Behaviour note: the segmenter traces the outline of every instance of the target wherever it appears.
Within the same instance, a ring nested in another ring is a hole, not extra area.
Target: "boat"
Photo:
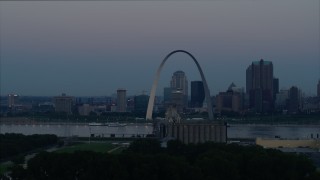
[[[127,125],[127,124],[117,122],[115,123],[108,123],[107,126],[112,127],[123,127]]]
[[[92,122],[94,123],[89,123],[89,126],[104,126],[106,124],[100,123]]]

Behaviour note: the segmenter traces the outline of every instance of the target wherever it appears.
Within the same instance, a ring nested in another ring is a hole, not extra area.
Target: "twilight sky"
[[[189,1],[88,1],[0,2],[0,19],[1,95],[5,95],[9,93],[17,93],[21,95],[57,95],[63,92],[73,96],[92,95],[111,95],[119,88],[126,88],[129,95],[138,95],[144,90],[149,93],[157,69],[164,57],[173,50],[181,49],[189,51],[196,57],[202,67],[212,95],[225,90],[233,81],[237,86],[245,87],[245,70],[251,62],[262,58],[273,62],[274,68],[274,76],[280,78],[280,88],[288,88],[294,85],[299,87],[308,95],[316,94],[316,85],[320,75],[319,0],[310,0],[306,1],[296,0],[244,0],[242,1],[203,1],[199,2]],[[189,81],[201,79],[193,62],[186,54],[175,54],[169,59],[164,68],[156,94],[163,93],[163,86],[168,86],[173,72],[177,70],[184,70]]]

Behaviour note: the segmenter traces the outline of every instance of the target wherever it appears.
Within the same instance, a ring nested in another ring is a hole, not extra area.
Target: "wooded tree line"
[[[169,141],[166,148],[161,148],[158,140],[146,140],[142,139],[132,143],[128,149],[119,154],[108,154],[89,152],[77,152],[70,154],[51,153],[45,152],[39,154],[28,162],[28,169],[17,166],[13,168],[12,175],[13,179],[37,179],[41,180],[52,179],[80,179],[126,180],[158,180],[162,179],[187,180],[212,180],[210,179],[247,180],[319,180],[320,174],[316,170],[312,162],[304,156],[300,155],[283,153],[277,150],[265,149],[258,146],[241,146],[233,144],[228,145],[224,144],[208,143],[193,145],[185,145],[178,141]]]
[[[58,141],[58,137],[55,135],[41,135],[37,134],[31,135],[26,135],[11,133],[7,133],[5,134],[0,134],[0,159],[4,159],[10,157],[21,154],[21,153],[25,153],[32,150],[43,147],[56,144]]]

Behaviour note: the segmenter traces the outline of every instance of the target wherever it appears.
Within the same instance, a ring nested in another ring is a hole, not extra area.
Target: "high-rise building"
[[[299,103],[300,105],[299,98],[300,100],[299,95],[299,91],[297,87],[293,86],[289,89],[289,96],[287,102],[287,108],[290,113],[294,113],[298,112],[299,108]]]
[[[13,108],[16,104],[17,106],[17,104],[19,100],[19,95],[15,94],[8,94],[8,107],[11,108]]]
[[[250,90],[252,89],[252,75],[253,77],[252,72],[252,64],[247,68],[246,73],[246,94],[250,95],[248,94],[250,94]]]
[[[185,96],[183,95],[183,91],[178,89],[179,90],[176,90],[172,91],[172,95],[171,96],[172,98],[171,103],[176,109],[178,113],[182,112],[184,107],[185,107],[184,104]]]
[[[139,96],[135,96],[134,99],[134,111],[136,112],[140,112],[144,113],[148,110],[147,109],[149,98],[149,96],[147,95],[137,95]]]
[[[126,90],[124,89],[118,89],[117,92],[117,112],[126,112],[127,105],[126,94]]]
[[[187,77],[186,77],[184,72],[182,71],[178,71],[174,72],[174,73],[172,77],[171,84],[171,88],[174,90],[180,89],[184,95],[188,95],[188,84]]]
[[[201,107],[203,106],[203,102],[205,98],[205,95],[203,83],[202,81],[192,81],[191,84],[191,107],[196,107],[194,108]]]
[[[186,107],[187,107],[188,103],[188,83],[187,78],[184,72],[182,71],[175,71],[172,77],[171,83],[170,83],[172,91],[178,91],[182,92],[182,93],[184,97],[184,101],[183,106]]]
[[[63,92],[61,96],[55,96],[53,99],[55,107],[55,112],[64,112],[68,114],[72,114],[72,106],[74,101],[74,97],[70,96],[66,96],[65,92],[64,94]]]
[[[272,110],[273,106],[273,90],[274,92],[273,85],[273,65],[271,61],[265,61],[262,59],[259,61],[255,61],[247,68],[246,73],[246,88],[247,86],[246,92],[249,93],[250,106],[254,111],[259,112],[266,112]]]
[[[319,79],[317,86],[317,96],[320,97],[320,81]]]
[[[274,102],[276,99],[276,94],[280,93],[279,92],[279,79],[277,78],[273,78],[273,98]]]
[[[171,101],[171,97],[172,91],[171,87],[165,87],[164,90],[164,97],[163,101],[164,99],[164,104],[170,103]]]

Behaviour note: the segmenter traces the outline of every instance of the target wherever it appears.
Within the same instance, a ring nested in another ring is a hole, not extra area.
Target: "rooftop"
[[[270,61],[265,61],[262,59],[259,61],[253,61],[254,66],[255,65],[259,65],[260,63],[260,62],[264,65],[268,65],[273,63]]]

